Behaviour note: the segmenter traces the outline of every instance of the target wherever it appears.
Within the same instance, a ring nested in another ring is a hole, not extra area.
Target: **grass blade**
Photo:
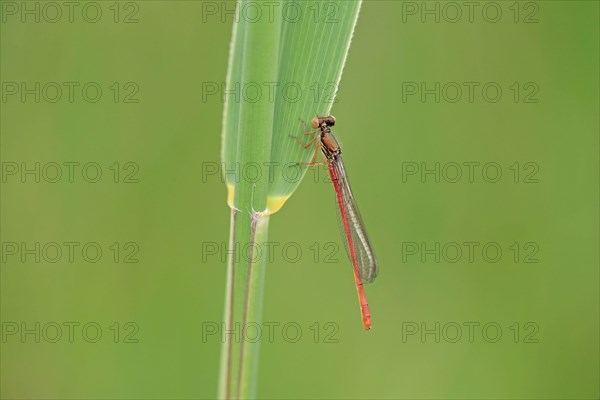
[[[222,351],[219,396],[223,398],[251,398],[255,395],[258,360],[259,342],[249,342],[240,336],[250,324],[260,324],[266,261],[251,250],[264,245],[268,237],[269,216],[280,208],[298,186],[305,171],[300,171],[297,177],[290,179],[290,165],[309,160],[312,155],[310,151],[304,151],[291,136],[302,132],[300,119],[308,120],[317,114],[329,114],[336,93],[361,2],[344,0],[325,0],[306,2],[292,0],[279,2],[275,12],[256,20],[249,19],[240,13],[250,5],[266,10],[272,9],[274,2],[242,0],[237,3],[237,15],[233,30],[226,87],[228,92],[245,89],[257,84],[265,89],[255,101],[245,101],[238,96],[230,95],[226,96],[223,123],[222,160],[225,173],[231,217],[229,249],[234,251],[229,253],[225,308],[225,340]],[[258,171],[252,179],[242,172],[251,166]],[[294,18],[282,11],[292,8],[298,11]],[[290,98],[289,87],[298,90],[296,99]],[[266,88],[276,87],[274,98]]]

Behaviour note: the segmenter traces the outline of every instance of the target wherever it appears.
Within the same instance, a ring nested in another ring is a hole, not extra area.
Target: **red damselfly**
[[[314,155],[311,162],[303,164],[308,166],[323,165],[323,163],[315,163],[319,148],[321,149],[335,190],[342,236],[349,258],[352,264],[361,311],[363,325],[365,329],[371,329],[371,318],[368,304],[364,290],[363,282],[369,283],[374,281],[378,272],[378,264],[373,250],[368,238],[364,224],[352,192],[345,168],[342,160],[341,149],[335,137],[331,131],[331,127],[335,125],[336,121],[334,116],[317,117],[311,120],[311,126],[318,131],[304,131],[305,135],[319,134],[313,138],[303,147],[307,148],[316,142]]]

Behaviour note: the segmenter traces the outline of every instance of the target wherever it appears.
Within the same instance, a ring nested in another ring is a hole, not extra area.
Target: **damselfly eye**
[[[311,126],[316,129],[317,128],[319,127],[320,123],[319,124],[319,119],[318,117],[314,117],[311,121]]]

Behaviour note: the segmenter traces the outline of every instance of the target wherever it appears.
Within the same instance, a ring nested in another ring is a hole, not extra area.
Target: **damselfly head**
[[[311,120],[311,126],[315,129],[320,128],[318,127],[322,126],[324,122],[326,126],[330,127],[335,125],[336,121],[335,117],[330,115],[331,116],[317,116]]]

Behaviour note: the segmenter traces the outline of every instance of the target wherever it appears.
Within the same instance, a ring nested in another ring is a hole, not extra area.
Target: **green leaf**
[[[290,0],[279,3],[282,7],[275,7],[274,20],[271,24],[266,16],[255,23],[241,17],[239,23],[234,23],[234,34],[232,38],[228,76],[226,85],[228,92],[237,93],[226,96],[223,130],[222,160],[225,170],[236,172],[225,175],[228,191],[228,201],[231,208],[244,209],[244,204],[236,201],[236,189],[243,179],[256,184],[254,199],[254,210],[260,210],[269,214],[278,211],[299,185],[306,169],[298,169],[292,164],[310,161],[313,155],[311,151],[302,148],[292,136],[303,134],[302,120],[309,122],[315,115],[328,115],[334,102],[362,1],[335,0],[305,1]],[[279,52],[274,55],[268,43],[275,41],[279,38],[254,38],[264,42],[252,51],[247,46],[247,29],[259,24],[265,24],[280,27]],[[273,107],[274,115],[255,116],[251,121],[241,118],[243,107],[252,104],[254,89],[262,91],[257,104]],[[239,153],[241,141],[245,147],[255,145],[261,150],[261,158],[243,157]],[[267,183],[267,208],[259,207],[260,193]],[[243,74],[244,67],[255,68],[263,73],[247,73],[245,81]],[[257,51],[256,64],[251,59],[247,52]],[[241,1],[241,8],[247,10],[248,5],[256,1]],[[249,140],[240,139],[241,131],[248,132]],[[245,91],[253,95],[244,96]]]

